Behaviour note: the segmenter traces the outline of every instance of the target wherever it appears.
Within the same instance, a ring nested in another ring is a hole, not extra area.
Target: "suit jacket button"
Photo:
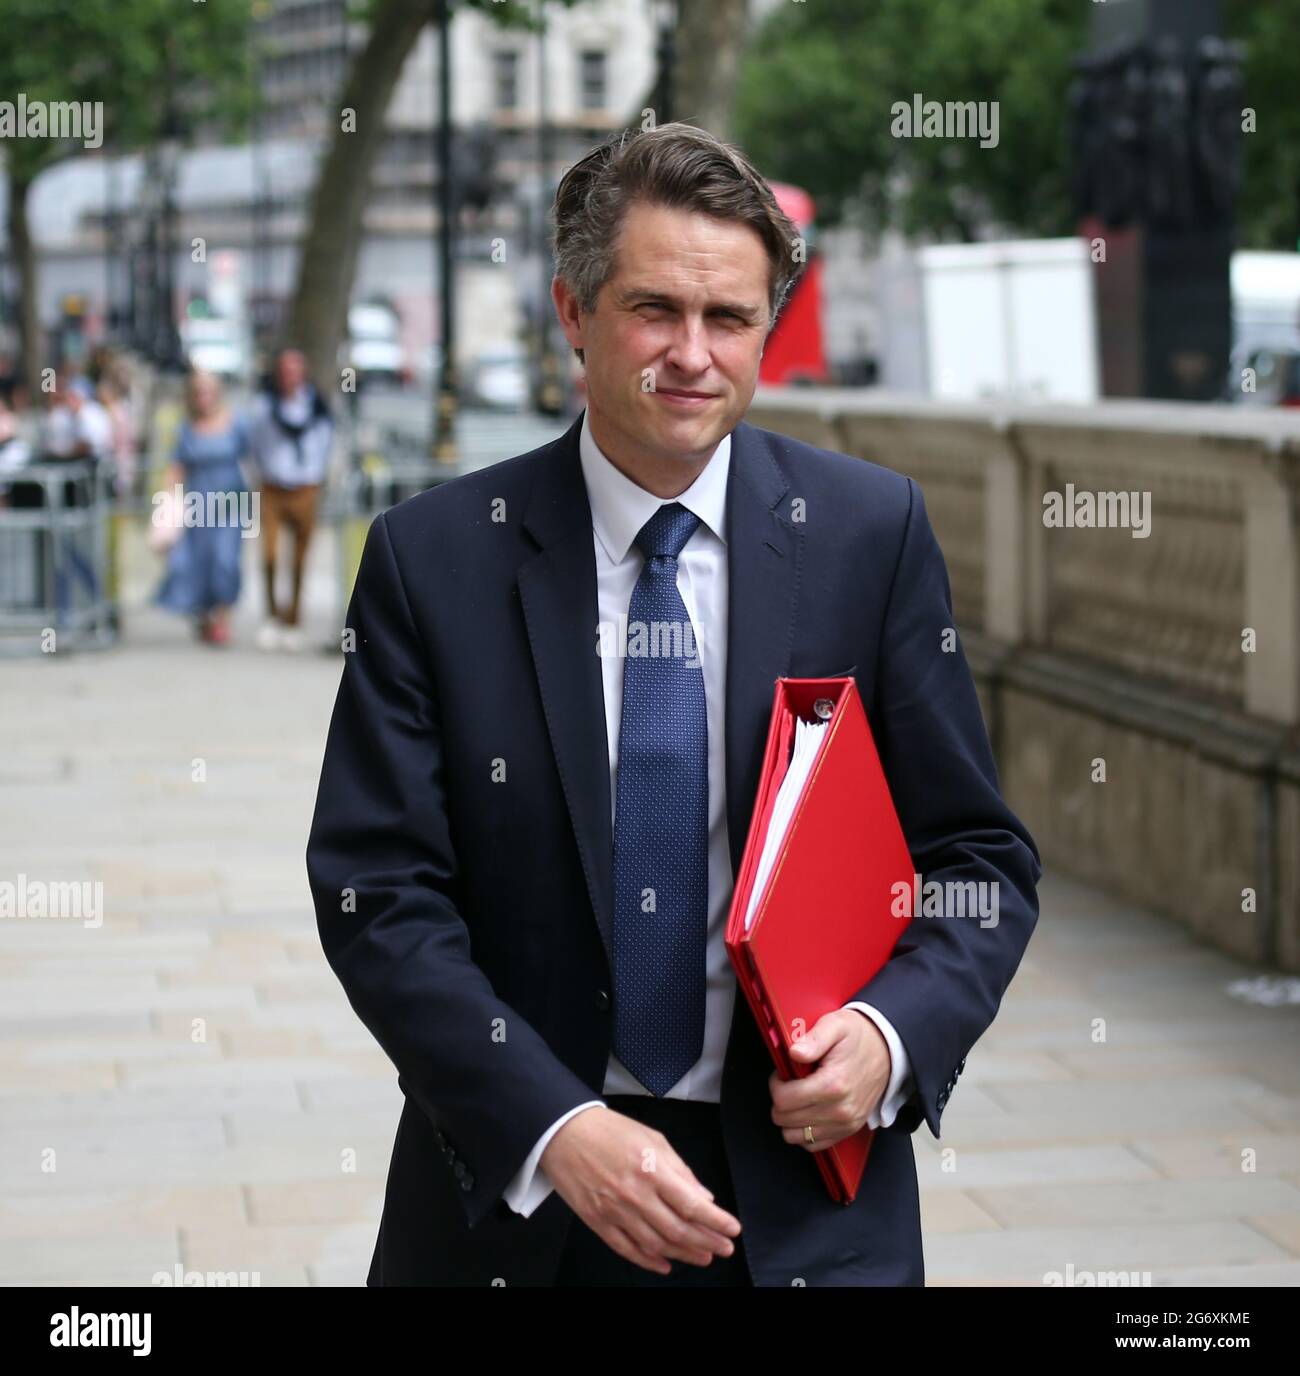
[[[462,1190],[467,1192],[473,1189],[474,1183],[473,1175],[467,1174],[460,1180],[460,1186]]]
[[[594,1001],[596,1008],[600,1011],[608,1011],[610,1004],[610,997],[607,991],[602,989],[597,991]]]
[[[463,1161],[456,1161],[454,1168],[454,1174],[457,1179],[463,1180],[467,1174],[467,1168]]]

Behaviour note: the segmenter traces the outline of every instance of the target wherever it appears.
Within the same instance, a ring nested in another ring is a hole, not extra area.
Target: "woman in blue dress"
[[[172,494],[179,483],[188,498],[176,519],[184,519],[179,538],[171,547],[165,577],[155,599],[159,606],[194,617],[200,637],[211,644],[226,644],[230,638],[230,615],[240,593],[241,534],[248,489],[239,462],[249,451],[246,424],[232,415],[224,400],[219,380],[209,372],[193,371],[187,381],[187,418],[180,429],[175,454],[165,476],[165,492]]]

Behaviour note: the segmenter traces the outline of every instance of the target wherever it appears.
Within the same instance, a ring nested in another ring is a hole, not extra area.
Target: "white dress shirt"
[[[589,413],[584,413],[580,442],[581,463],[592,514],[599,615],[603,628],[597,644],[624,646],[630,600],[645,560],[634,539],[661,505],[674,500],[701,519],[678,556],[678,588],[691,620],[704,678],[708,742],[708,894],[705,1026],[702,1055],[665,1097],[718,1102],[737,985],[723,938],[733,887],[726,814],[724,729],[728,600],[726,494],[732,437],[724,437],[695,481],[675,499],[663,499],[636,484],[605,457],[589,431]],[[554,1188],[538,1163],[553,1134],[576,1113],[605,1104],[596,1098],[573,1107],[546,1130],[504,1192],[508,1206],[528,1217]],[[870,1127],[889,1126],[913,1090],[909,1061],[897,1033],[883,1014],[866,1003],[849,1002],[879,1027],[891,1054],[891,1074],[880,1108],[867,1119]],[[619,652],[600,654],[609,758],[611,807],[616,811],[618,745],[622,711],[623,657]],[[602,1092],[606,1094],[649,1093],[611,1052]]]
[[[46,415],[43,433],[43,447],[46,453],[58,458],[71,458],[78,443],[86,443],[93,458],[108,459],[112,454],[113,436],[112,422],[107,410],[94,398],[84,398],[75,414],[67,405],[57,405]]]

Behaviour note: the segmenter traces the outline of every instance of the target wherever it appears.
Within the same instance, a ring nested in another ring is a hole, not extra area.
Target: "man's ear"
[[[551,290],[552,300],[563,332],[570,346],[576,348],[583,347],[582,311],[574,294],[565,282],[557,276],[552,279]]]

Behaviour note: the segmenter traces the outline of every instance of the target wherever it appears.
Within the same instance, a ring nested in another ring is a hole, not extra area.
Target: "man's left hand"
[[[784,1081],[774,1071],[769,1080],[773,1122],[782,1128],[784,1140],[816,1153],[858,1132],[866,1123],[872,1111],[877,1109],[888,1085],[892,1067],[887,1043],[873,1021],[856,1009],[836,1009],[820,1018],[811,1030],[793,1044],[790,1053],[795,1063],[816,1064],[816,1069],[806,1077]],[[812,1126],[814,1143],[806,1142],[806,1126]]]

